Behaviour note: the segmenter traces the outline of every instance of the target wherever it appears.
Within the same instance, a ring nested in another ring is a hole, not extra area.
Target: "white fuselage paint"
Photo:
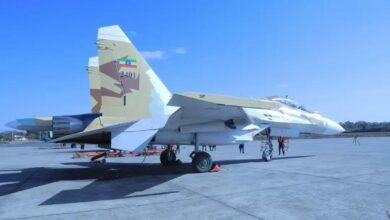
[[[161,130],[156,134],[152,144],[194,144],[194,133],[197,133],[198,140],[199,144],[218,145],[224,145],[235,144],[244,142],[253,141],[255,136],[260,133],[263,129],[268,127],[271,128],[271,136],[278,136],[295,137],[301,133],[324,134],[326,135],[339,133],[345,130],[337,123],[316,113],[308,112],[300,109],[287,106],[283,106],[276,110],[271,110],[248,108],[242,108],[250,120],[244,123],[241,121],[236,121],[237,125],[235,129],[225,126],[224,129],[220,127],[213,132],[213,127],[216,124],[208,123],[201,123],[193,127],[194,132],[180,132],[180,129],[172,130],[173,129]],[[206,129],[210,126],[209,130]],[[274,129],[274,134],[272,131]]]

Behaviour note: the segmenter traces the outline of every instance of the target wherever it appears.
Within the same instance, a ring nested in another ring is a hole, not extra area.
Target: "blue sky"
[[[0,130],[6,129],[3,125],[8,121],[18,118],[43,115],[56,115],[86,113],[90,111],[90,103],[86,68],[88,57],[96,55],[96,36],[98,27],[119,24],[140,51],[145,51],[152,67],[172,92],[195,91],[256,98],[272,95],[288,95],[309,108],[338,121],[356,120],[379,121],[390,121],[390,17],[390,1],[251,1],[115,1],[44,1],[0,0],[1,45],[0,50],[0,97],[1,101],[0,120]]]

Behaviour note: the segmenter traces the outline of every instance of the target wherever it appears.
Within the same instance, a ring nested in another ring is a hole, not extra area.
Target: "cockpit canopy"
[[[311,112],[310,111],[306,109],[303,105],[299,105],[296,101],[291,99],[286,96],[287,97],[269,97],[268,99],[270,100],[279,102],[292,108],[296,108],[307,112]]]

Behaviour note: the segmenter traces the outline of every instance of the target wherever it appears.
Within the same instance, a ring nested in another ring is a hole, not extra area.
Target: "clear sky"
[[[218,1],[168,1],[118,1],[114,0],[96,1],[74,1],[0,0],[0,101],[0,130],[5,130],[4,123],[17,118],[36,116],[74,114],[90,112],[90,101],[86,68],[88,57],[96,55],[97,27],[118,24],[127,33],[138,49],[144,52],[154,70],[172,92],[194,91],[256,98],[273,95],[288,95],[308,108],[338,121],[356,120],[379,121],[390,121],[390,1],[343,1],[337,0],[289,1],[224,0]]]

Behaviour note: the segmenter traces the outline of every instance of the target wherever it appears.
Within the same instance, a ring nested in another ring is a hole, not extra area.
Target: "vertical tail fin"
[[[100,81],[101,90],[100,91],[102,104],[101,109],[102,115],[120,117],[131,119],[147,118],[156,116],[169,114],[173,111],[172,107],[167,106],[171,94],[136,48],[125,34],[117,25],[99,28],[97,44],[98,46],[98,54],[99,70],[101,74]]]

